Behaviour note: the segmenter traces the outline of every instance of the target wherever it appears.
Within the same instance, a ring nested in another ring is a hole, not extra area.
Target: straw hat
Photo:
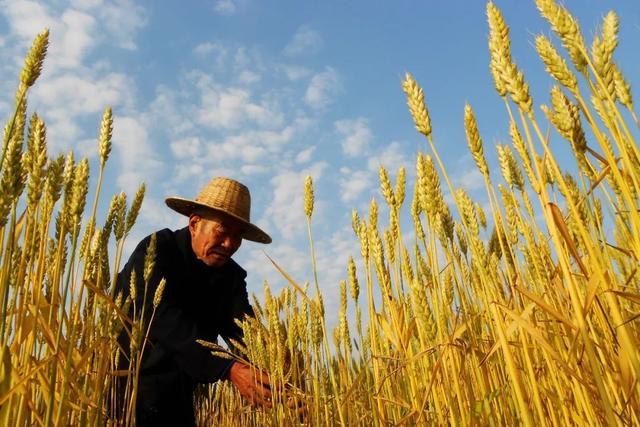
[[[191,214],[210,211],[216,213],[222,213],[238,220],[248,227],[242,237],[245,239],[261,243],[271,243],[272,239],[269,235],[250,222],[250,209],[251,201],[249,189],[244,185],[232,179],[221,177],[215,177],[204,187],[198,195],[195,200],[191,200],[179,197],[168,197],[165,201],[168,207],[183,215],[190,216]]]

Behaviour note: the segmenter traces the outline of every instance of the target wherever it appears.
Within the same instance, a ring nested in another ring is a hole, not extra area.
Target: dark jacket
[[[136,412],[137,425],[194,425],[193,392],[196,384],[215,382],[223,377],[231,364],[230,360],[212,356],[209,350],[196,343],[196,338],[216,343],[218,337],[241,339],[241,330],[233,320],[253,313],[248,301],[245,280],[246,272],[231,259],[221,268],[209,267],[196,258],[191,247],[191,236],[187,227],[174,232],[166,228],[157,232],[155,267],[146,292],[145,325],[153,312],[153,300],[157,286],[164,276],[166,283],[162,299],[153,318],[141,365]],[[150,235],[139,243],[118,277],[115,290],[129,296],[131,271],[136,270],[136,312],[140,313],[145,292],[143,273],[145,255],[150,241]],[[129,339],[123,331],[118,340],[128,356],[120,358],[128,364]],[[130,317],[133,313],[133,304],[128,312]]]

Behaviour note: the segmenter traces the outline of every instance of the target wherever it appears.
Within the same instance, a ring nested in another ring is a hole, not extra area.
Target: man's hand
[[[264,406],[271,407],[271,394],[269,378],[267,374],[238,361],[235,361],[229,369],[228,378],[235,386],[243,397],[252,403],[256,403]]]

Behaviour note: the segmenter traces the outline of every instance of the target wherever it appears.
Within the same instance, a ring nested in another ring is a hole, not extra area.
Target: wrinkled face
[[[245,230],[244,224],[232,218],[221,215],[216,215],[204,217],[194,214],[189,218],[189,228],[191,236],[192,249],[196,257],[208,266],[213,267],[222,267],[232,255],[237,251],[241,244],[242,240],[242,236]]]

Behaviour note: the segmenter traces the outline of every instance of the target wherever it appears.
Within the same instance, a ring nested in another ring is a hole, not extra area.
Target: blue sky
[[[372,196],[378,197],[378,168],[382,163],[395,176],[398,166],[406,166],[411,195],[416,149],[425,147],[407,111],[400,80],[409,71],[423,87],[433,123],[434,138],[455,185],[466,187],[474,197],[482,201],[481,181],[466,148],[463,124],[463,104],[468,101],[475,111],[491,165],[495,166],[493,144],[508,141],[506,113],[488,72],[487,29],[484,1],[320,1],[316,2],[240,0],[181,1],[81,0],[40,2],[15,0],[0,2],[0,115],[8,117],[22,59],[34,35],[47,26],[51,31],[50,53],[43,73],[30,98],[29,111],[37,111],[47,122],[50,153],[73,149],[78,157],[87,155],[97,171],[95,141],[103,108],[112,105],[115,119],[114,146],[105,179],[104,206],[112,195],[124,189],[131,197],[141,181],[149,188],[138,223],[129,239],[128,251],[148,233],[163,227],[179,228],[187,221],[164,206],[165,196],[194,197],[210,176],[227,175],[246,183],[253,193],[253,220],[274,237],[274,244],[265,247],[247,241],[236,257],[249,272],[249,289],[260,292],[264,278],[277,288],[285,284],[262,253],[264,249],[300,282],[312,279],[302,200],[304,176],[314,176],[317,206],[313,219],[320,283],[331,303],[338,297],[338,280],[344,278],[347,258],[360,252],[351,229],[351,210],[365,212]],[[535,106],[546,103],[552,83],[533,49],[534,36],[552,33],[530,1],[496,1],[511,29],[513,56],[531,85]],[[640,38],[640,3],[636,0],[570,0],[565,3],[578,19],[588,44],[606,11],[613,9],[621,16],[621,42],[615,57],[632,85],[640,74],[637,46]]]

